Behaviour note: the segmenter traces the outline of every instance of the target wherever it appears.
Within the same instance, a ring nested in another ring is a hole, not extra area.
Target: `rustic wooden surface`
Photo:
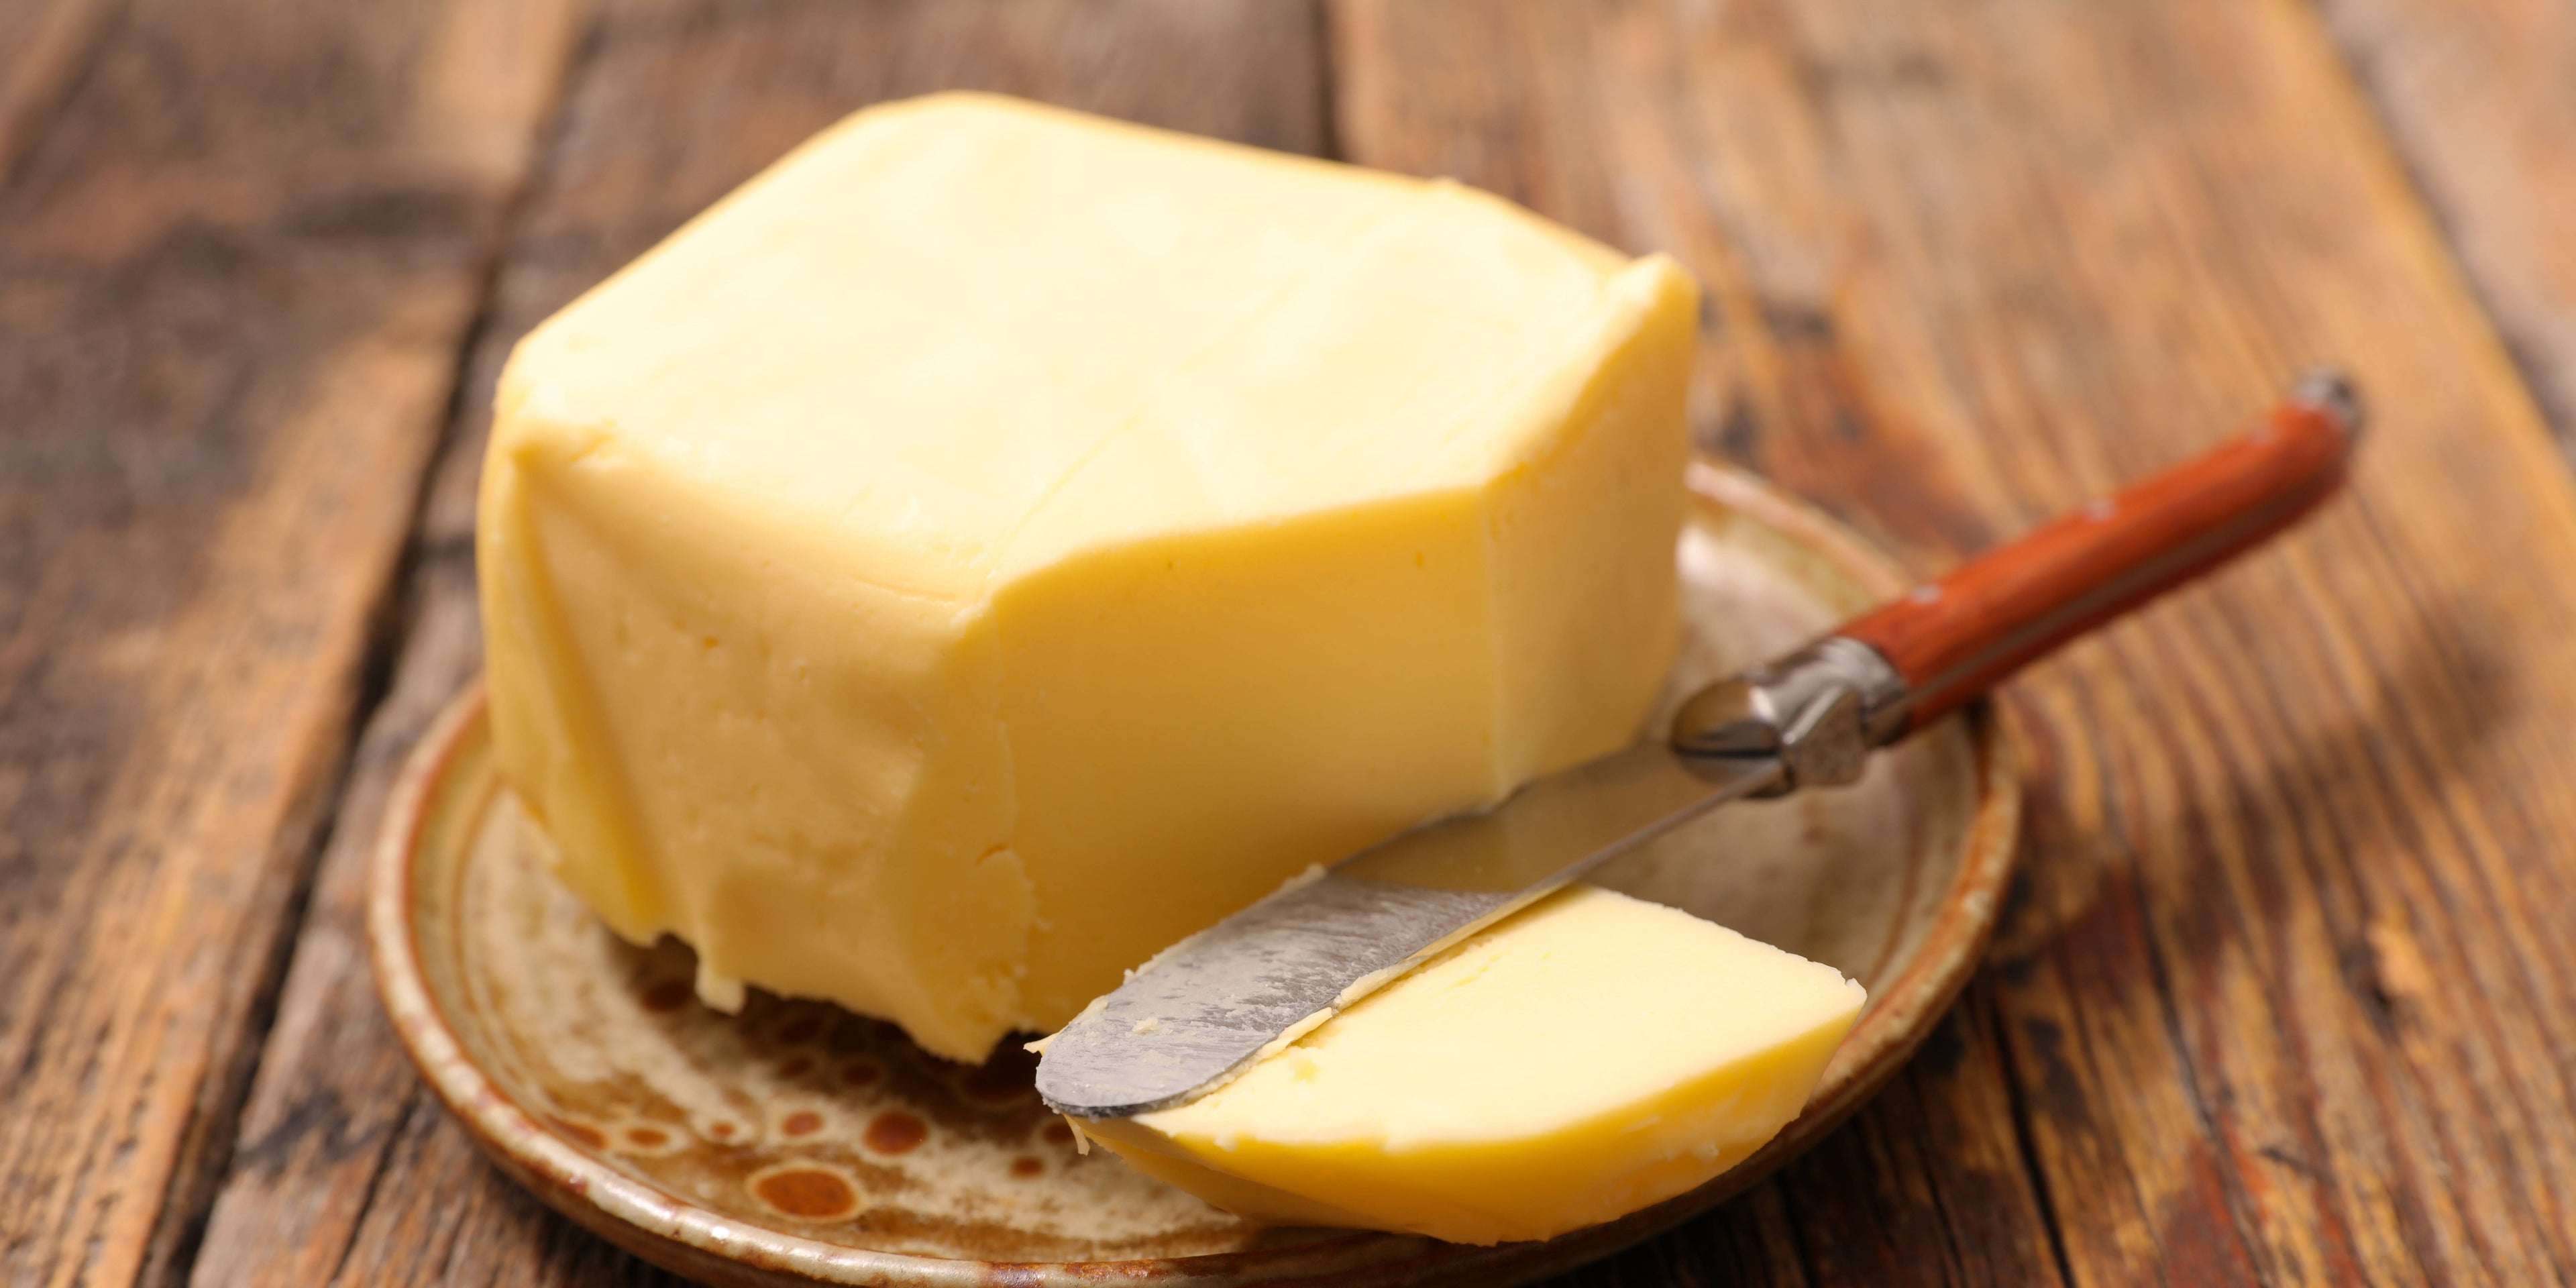
[[[2576,8],[2561,0],[1978,0],[1933,8],[1890,1],[1072,0],[984,5],[945,0],[0,0],[0,1284],[647,1283],[668,1280],[546,1213],[493,1174],[415,1083],[371,999],[358,926],[357,873],[393,764],[477,661],[468,533],[485,402],[500,356],[522,330],[816,127],[872,99],[976,84],[1206,133],[1484,184],[1628,248],[1672,250],[1712,286],[1700,432],[1930,569],[2219,437],[2311,359],[2348,363],[2378,412],[2353,498],[2284,545],[2029,674],[2010,696],[2034,750],[2027,865],[1989,967],[1905,1073],[1846,1129],[1738,1202],[1569,1284],[2568,1283],[2576,1267],[2576,667],[2576,493],[2552,436],[2576,437]]]

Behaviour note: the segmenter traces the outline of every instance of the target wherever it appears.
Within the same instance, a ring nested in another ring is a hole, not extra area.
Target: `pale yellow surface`
[[[1671,548],[1679,525],[1693,285],[1663,258],[1632,262],[1484,194],[955,94],[867,110],[818,137],[530,335],[503,374],[479,528],[494,729],[505,773],[560,846],[565,879],[629,939],[671,931],[694,946],[716,986],[738,979],[896,1020],[932,1052],[977,1059],[1008,1029],[1052,1030],[1132,966],[1305,868],[1620,743],[1636,732],[1678,638]]]
[[[1623,1215],[1701,1185],[1746,1158],[1798,1114],[1865,1001],[1862,988],[1832,970],[1675,910],[1580,885],[1531,908],[1380,990],[1218,1090],[1179,1108],[1083,1127],[1140,1169],[1240,1214],[1277,1223],[1381,1227],[1474,1244],[1544,1238]]]

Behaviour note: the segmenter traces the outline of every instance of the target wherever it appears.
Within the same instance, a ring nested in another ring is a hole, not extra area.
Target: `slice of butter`
[[[865,110],[813,140],[532,333],[504,372],[481,503],[480,547],[493,729],[505,775],[557,842],[563,879],[628,939],[674,933],[698,950],[704,979],[826,999],[900,1023],[931,1052],[976,1060],[1008,1029],[1053,1030],[1137,963],[1280,884],[1425,818],[1494,800],[1526,777],[1610,750],[1637,732],[1678,639],[1674,573],[1695,289],[1667,259],[1631,261],[1487,195],[981,97],[948,95]]]
[[[1139,1169],[1239,1214],[1273,1223],[1390,1229],[1479,1244],[1545,1238],[1632,1212],[1701,1185],[1745,1159],[1798,1115],[1864,1002],[1864,990],[1835,971],[1670,908],[1579,885],[1499,924],[1377,992],[1217,1090],[1178,1108],[1081,1126]]]

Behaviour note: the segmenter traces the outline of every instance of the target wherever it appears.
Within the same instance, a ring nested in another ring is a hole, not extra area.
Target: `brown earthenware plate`
[[[2014,852],[2019,791],[2005,738],[1982,705],[1881,756],[1861,785],[1724,809],[1597,878],[1838,967],[1867,985],[1871,1001],[1804,1114],[1753,1160],[1707,1186],[1621,1220],[1545,1242],[1478,1248],[1376,1233],[1256,1228],[1126,1169],[1103,1151],[1084,1156],[1031,1092],[1032,1064],[1012,1047],[986,1067],[955,1066],[919,1052],[895,1028],[822,1005],[755,994],[739,1016],[718,1015],[694,1001],[690,954],[672,941],[642,950],[615,939],[549,876],[545,841],[496,779],[479,689],[460,697],[406,767],[373,868],[368,921],[383,999],[426,1079],[503,1170],[574,1220],[656,1264],[717,1284],[1038,1285],[1141,1281],[1167,1285],[1512,1283],[1558,1270],[1633,1243],[1717,1204],[1806,1147],[1852,1111],[1918,1044],[1975,967],[1993,923]],[[1680,552],[1692,638],[1672,684],[1675,693],[1791,646],[1901,587],[1892,564],[1820,515],[1742,474],[1703,464],[1689,476],[1697,500]]]

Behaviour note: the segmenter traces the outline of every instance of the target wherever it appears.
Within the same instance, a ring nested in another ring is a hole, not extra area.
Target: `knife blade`
[[[1668,735],[1530,782],[1493,809],[1423,825],[1290,885],[1158,955],[1042,1044],[1035,1085],[1050,1108],[1074,1118],[1125,1117],[1188,1102],[1445,948],[1686,821],[1737,798],[1857,781],[1869,754],[1980,694],[2020,666],[2260,544],[2337,490],[2363,418],[2356,393],[2339,374],[2318,372],[2250,431],[2187,464],[2029,533],[1785,656],[1703,689],[1683,704]]]
[[[1173,1105],[1238,1070],[1303,1021],[1339,1010],[1385,978],[1712,807],[1776,783],[1783,769],[1776,757],[1688,758],[1658,741],[1533,781],[1491,812],[1443,820],[1411,831],[1293,885],[1165,951],[1048,1041],[1037,1073],[1039,1093],[1059,1111],[1082,1117],[1123,1117]]]

